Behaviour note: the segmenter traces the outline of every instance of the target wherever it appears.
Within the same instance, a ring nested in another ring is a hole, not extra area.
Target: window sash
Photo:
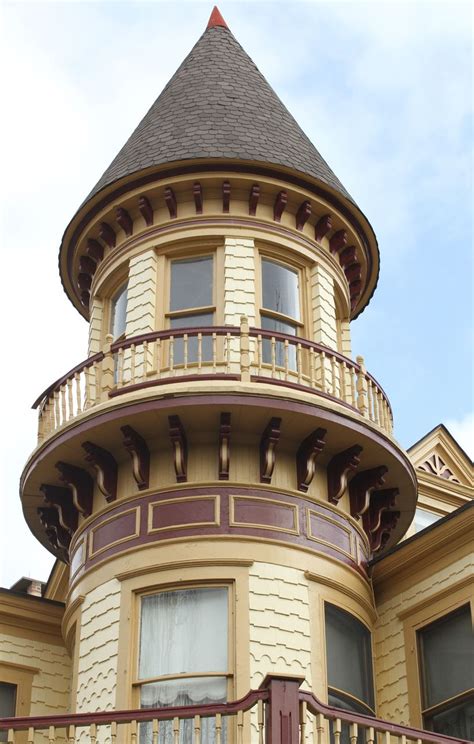
[[[213,305],[214,285],[214,255],[199,256],[172,260],[170,264],[170,289],[169,308],[170,312],[182,311],[190,309],[208,307]]]
[[[293,320],[297,325],[301,320],[300,279],[298,270],[268,258],[262,256],[262,309],[274,312]]]
[[[118,290],[112,299],[111,305],[110,328],[111,334],[115,340],[119,338],[125,334],[126,328],[127,301],[128,295],[128,284],[125,284]]]

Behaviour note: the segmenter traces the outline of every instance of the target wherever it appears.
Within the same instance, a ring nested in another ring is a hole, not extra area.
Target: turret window
[[[15,716],[16,710],[16,697],[17,689],[16,685],[0,682],[0,718]],[[3,731],[0,731],[0,742],[7,742],[7,730]]]
[[[201,256],[179,260],[171,261],[170,280],[169,327],[173,329],[182,328],[196,328],[213,325],[215,308],[214,303],[214,289],[213,285],[214,263],[213,256]],[[198,341],[197,337],[188,338],[186,351],[188,362],[196,362],[199,356]],[[184,344],[182,339],[178,338],[173,343],[173,364],[183,364],[185,355]],[[212,342],[210,337],[204,337],[201,342],[200,356],[203,361],[210,361],[212,357]]]
[[[435,732],[471,741],[474,737],[474,639],[469,604],[460,609],[420,630],[418,635],[421,664],[423,710],[423,726]]]
[[[123,284],[113,297],[111,305],[110,328],[110,332],[114,339],[115,340],[125,335],[126,325],[127,301],[127,296],[128,284]]]
[[[142,597],[138,672],[140,695],[140,706],[144,708],[201,705],[225,702],[228,696],[228,686],[230,681],[228,643],[228,587],[203,587],[166,591]],[[185,743],[193,741],[192,719],[181,723],[181,741]],[[202,741],[213,741],[214,719],[203,719]],[[141,732],[140,743],[152,741],[151,727],[144,724]],[[167,742],[172,733],[171,722],[160,727],[163,742]]]
[[[299,285],[299,272],[296,270],[275,261],[262,257],[262,294],[261,327],[265,330],[288,334],[296,336],[301,325],[301,315]],[[268,339],[263,342],[263,362],[282,367],[288,366],[291,370],[296,368],[296,348],[292,344],[285,350],[284,342],[278,341],[274,344]]]
[[[329,704],[349,710],[370,715],[374,715],[374,700],[371,643],[371,636],[369,630],[359,621],[348,613],[330,604],[326,604],[325,615],[327,662],[328,694]]]

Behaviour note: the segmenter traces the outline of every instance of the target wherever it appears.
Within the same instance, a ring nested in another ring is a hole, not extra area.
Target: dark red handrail
[[[236,338],[242,334],[239,326],[204,326],[202,327],[187,327],[151,332],[115,341],[111,346],[112,353],[141,344],[158,340],[167,340],[171,338],[181,338],[185,335],[195,337],[200,333],[204,336],[211,336],[215,334],[220,337],[230,334]],[[334,358],[348,367],[353,369],[356,373],[360,373],[360,365],[349,358],[326,346],[294,335],[253,327],[249,328],[249,335],[254,338],[259,337],[268,340],[272,338],[282,342],[288,341],[292,346],[300,345],[306,349],[312,349],[328,357]],[[32,408],[36,409],[42,401],[77,373],[91,366],[96,362],[102,361],[105,353],[99,352],[77,365],[43,391],[33,403]],[[366,376],[382,393],[391,413],[392,409],[388,398],[384,390],[371,374],[366,371]]]
[[[24,730],[30,727],[37,729],[42,729],[51,727],[64,728],[72,725],[76,727],[87,726],[92,724],[103,725],[113,723],[128,723],[133,720],[139,722],[149,721],[153,719],[162,720],[170,720],[175,717],[182,719],[192,718],[196,715],[203,717],[213,717],[218,714],[225,715],[233,715],[241,711],[245,712],[250,709],[260,700],[265,702],[269,700],[269,690],[251,690],[243,697],[237,701],[218,704],[199,705],[162,708],[134,709],[118,711],[105,711],[92,713],[61,714],[56,716],[16,717],[4,718],[0,719],[0,731],[11,728],[15,730]]]

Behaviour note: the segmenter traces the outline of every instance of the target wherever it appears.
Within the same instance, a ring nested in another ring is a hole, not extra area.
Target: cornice
[[[457,515],[449,515],[446,520],[437,523],[431,528],[398,545],[393,551],[372,564],[372,577],[375,588],[395,578],[399,579],[406,576],[415,575],[447,554],[454,557],[454,552],[460,548],[472,546],[472,538],[474,527],[474,509],[468,509]]]
[[[6,590],[0,589],[0,623],[18,628],[23,628],[61,637],[61,624],[64,613],[64,604],[36,597],[17,595]]]

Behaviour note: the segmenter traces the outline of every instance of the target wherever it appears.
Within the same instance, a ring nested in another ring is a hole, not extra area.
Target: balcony
[[[301,679],[292,677],[267,676],[258,690],[252,690],[238,701],[211,705],[133,710],[0,719],[0,740],[13,744],[47,741],[51,744],[58,742],[91,742],[145,744],[239,744],[351,744],[409,744],[467,744],[468,740],[394,724],[380,719],[332,707],[319,702],[313,693],[300,689]]]
[[[355,362],[328,347],[291,335],[249,327],[247,318],[242,317],[240,326],[220,326],[175,329],[150,333],[113,342],[110,336],[103,352],[97,353],[75,367],[44,391],[32,405],[39,410],[38,443],[42,442],[89,409],[112,398],[141,389],[199,380],[231,380],[258,385],[264,383],[299,390],[334,401],[378,426],[386,433],[391,434],[393,421],[390,403],[382,388],[366,370],[362,356]]]

